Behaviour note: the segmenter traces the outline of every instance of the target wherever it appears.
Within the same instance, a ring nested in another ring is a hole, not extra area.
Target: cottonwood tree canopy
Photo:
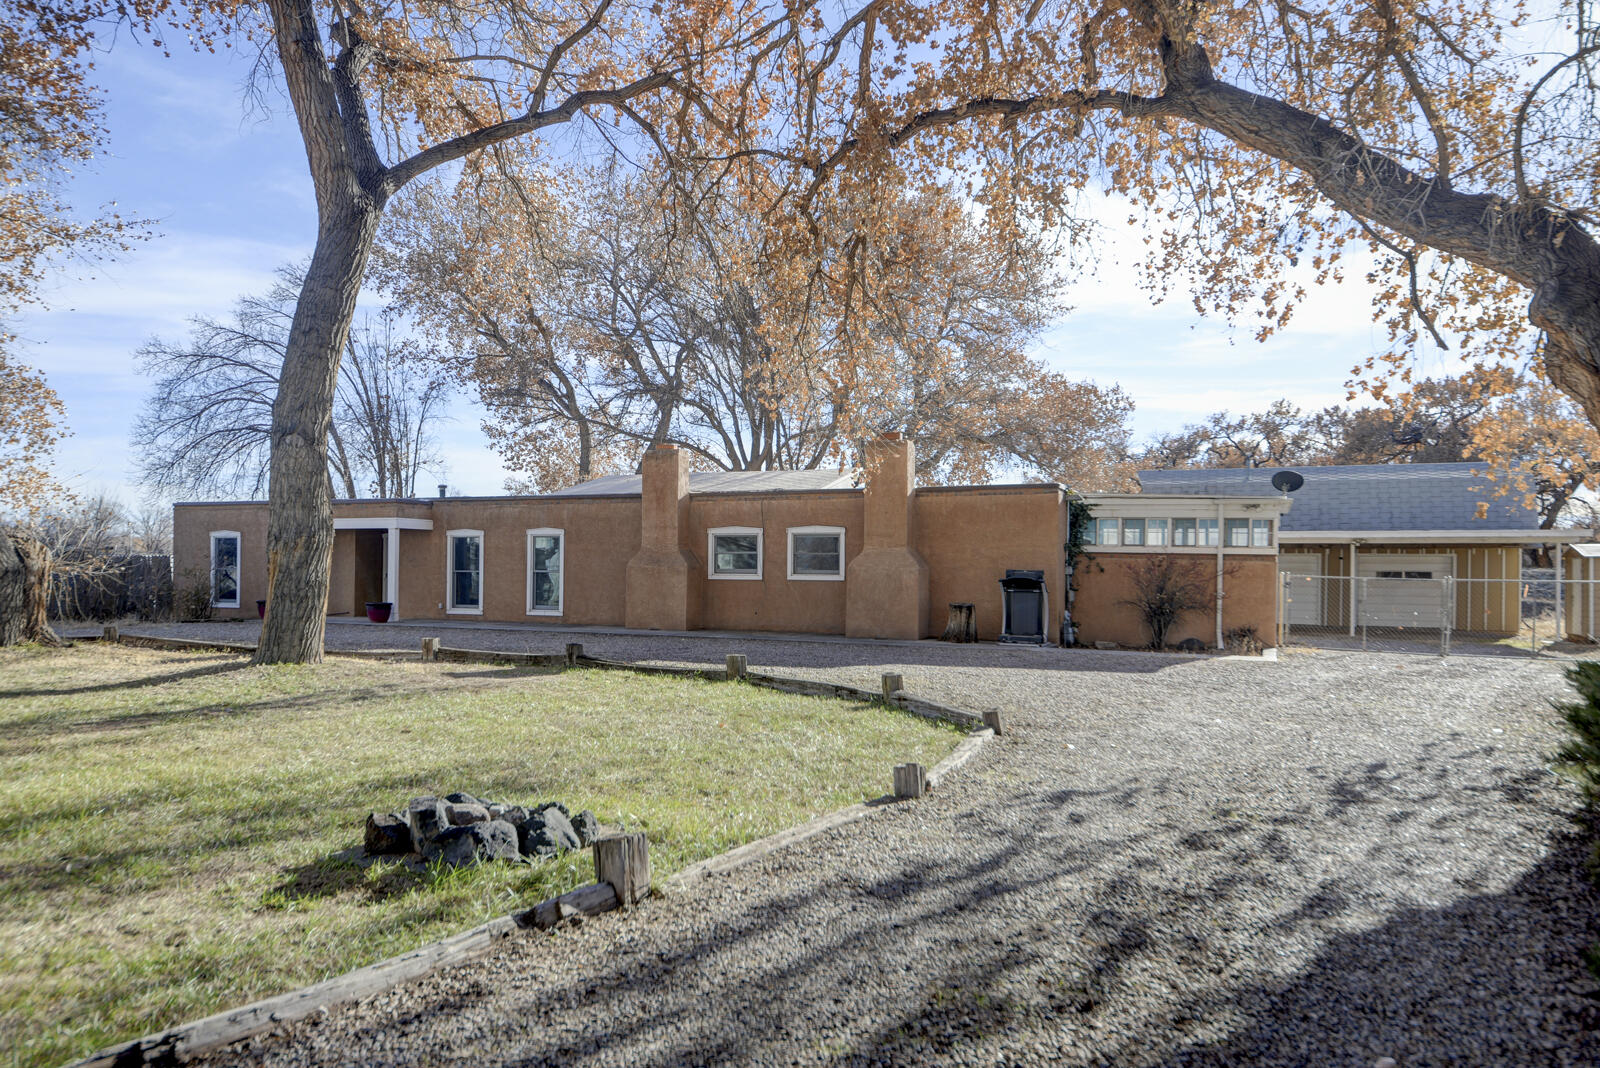
[[[1595,69],[1600,41],[1589,4],[1506,5],[1488,0],[1363,0],[1337,5],[1139,0],[1108,6],[1093,0],[1027,1],[943,7],[864,3],[827,29],[782,37],[797,76],[767,111],[766,140],[743,149],[790,161],[799,204],[826,201],[830,190],[892,170],[912,177],[950,171],[973,175],[975,196],[1042,226],[1060,221],[1085,186],[1124,195],[1150,234],[1149,285],[1159,293],[1188,285],[1200,308],[1255,315],[1264,333],[1284,322],[1299,294],[1295,269],[1309,269],[1316,283],[1339,280],[1352,250],[1378,256],[1379,309],[1395,347],[1362,372],[1405,371],[1415,343],[1427,336],[1464,338],[1468,364],[1520,365],[1541,336],[1541,369],[1600,423],[1600,256],[1590,229],[1600,168]]]
[[[801,294],[807,309],[775,278],[760,206],[686,176],[606,168],[586,176],[584,196],[553,192],[566,178],[517,170],[472,176],[448,189],[436,182],[417,186],[392,209],[376,254],[377,278],[462,353],[453,363],[492,413],[484,426],[525,489],[550,489],[635,465],[643,447],[666,442],[685,448],[704,467],[738,470],[811,468],[857,462],[861,439],[893,427],[915,436],[923,481],[983,481],[1000,469],[1020,467],[1082,487],[1109,488],[1123,473],[1132,404],[1120,390],[1067,379],[1026,356],[1028,348],[1059,310],[1052,244],[1043,240],[1001,242],[942,189],[892,196],[893,222],[872,245],[857,249],[858,266],[822,265],[855,278],[855,307],[827,306],[814,290]],[[669,192],[675,184],[694,187],[693,207]],[[803,331],[774,331],[772,322],[805,324]],[[825,256],[847,243],[833,239],[817,246]]]

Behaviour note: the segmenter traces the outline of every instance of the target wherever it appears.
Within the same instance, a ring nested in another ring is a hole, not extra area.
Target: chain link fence
[[[1389,569],[1374,576],[1334,576],[1281,573],[1280,640],[1281,645],[1487,655],[1536,655],[1561,642],[1595,643],[1596,609],[1600,609],[1600,580],[1559,579],[1553,569],[1525,569],[1517,579],[1426,577],[1405,571],[1403,558],[1396,558]]]

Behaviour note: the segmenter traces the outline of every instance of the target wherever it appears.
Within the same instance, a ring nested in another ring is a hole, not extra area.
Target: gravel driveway
[[[496,955],[232,1049],[211,1064],[382,1065],[974,1064],[1367,1066],[1387,1056],[1404,1065],[1600,1065],[1600,1001],[1578,953],[1600,937],[1600,894],[1580,877],[1583,849],[1569,821],[1576,793],[1545,768],[1559,735],[1548,702],[1564,690],[1556,662],[1350,653],[1288,653],[1280,663],[1075,651],[708,640],[577,635],[590,651],[636,659],[719,662],[726,651],[747,651],[752,664],[874,685],[881,670],[901,670],[911,691],[975,708],[1004,707],[1010,730],[927,800],[900,805],[679,895],[551,935],[525,935]],[[559,650],[569,635],[460,631],[447,644]],[[333,626],[330,642],[367,642],[380,628]],[[253,624],[219,628],[248,640]]]

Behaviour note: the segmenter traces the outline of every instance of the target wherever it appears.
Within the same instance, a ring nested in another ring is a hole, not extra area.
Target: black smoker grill
[[[1005,578],[1001,580],[1003,609],[1001,642],[1045,644],[1046,596],[1043,571],[1007,569]]]

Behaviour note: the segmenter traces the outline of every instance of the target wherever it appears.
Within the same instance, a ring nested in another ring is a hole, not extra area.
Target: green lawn
[[[588,853],[531,867],[502,865],[417,874],[394,862],[360,868],[335,856],[359,844],[366,813],[396,809],[413,795],[463,790],[499,801],[556,800],[648,834],[657,879],[698,860],[844,805],[889,792],[893,764],[913,759],[931,766],[954,747],[958,733],[883,707],[776,693],[748,686],[594,671],[544,672],[484,665],[393,663],[338,658],[310,667],[251,667],[240,657],[83,645],[73,648],[0,650],[0,1064],[53,1065],[104,1045],[314,981],[395,954],[592,880]]]

